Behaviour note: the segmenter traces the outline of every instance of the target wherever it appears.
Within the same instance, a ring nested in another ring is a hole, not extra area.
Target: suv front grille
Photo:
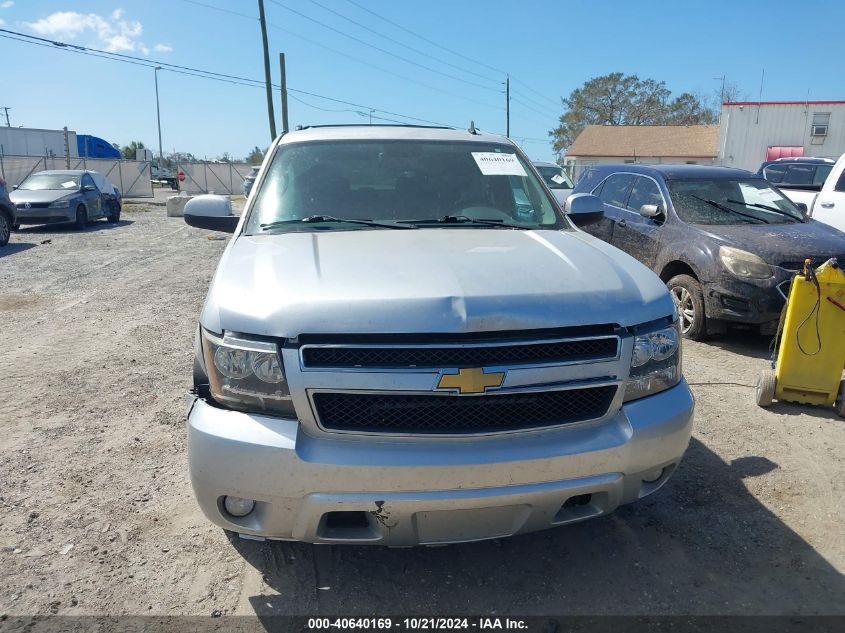
[[[314,393],[313,399],[319,421],[324,429],[334,431],[404,434],[455,434],[482,433],[523,430],[571,423],[603,417],[607,412],[618,388],[613,385],[554,391],[489,394],[475,396],[411,394]]]
[[[618,352],[619,339],[615,337],[598,338],[528,343],[470,346],[373,347],[333,346],[308,346],[303,348],[303,363],[306,368],[451,368],[509,365],[546,364],[565,362],[582,362],[615,358]]]

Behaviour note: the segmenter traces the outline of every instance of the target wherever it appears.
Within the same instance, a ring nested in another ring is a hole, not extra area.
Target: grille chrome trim
[[[306,344],[301,346],[298,351],[300,370],[304,372],[326,371],[337,372],[425,372],[446,369],[458,369],[462,367],[497,367],[520,368],[546,367],[609,362],[619,360],[621,352],[621,336],[613,334],[592,336],[539,339],[479,341],[468,343],[377,344]],[[497,359],[493,361],[483,361],[454,364],[446,363],[396,366],[368,365],[364,366],[310,365],[306,362],[306,351],[314,349],[345,349],[424,350],[475,349],[513,347],[518,348],[606,340],[614,340],[616,350],[612,354],[590,357],[581,357],[565,358],[547,361],[538,360],[521,363],[517,360]]]
[[[601,422],[615,414],[621,405],[623,393],[623,381],[616,378],[604,377],[573,382],[498,389],[493,392],[473,394],[458,394],[442,391],[404,390],[400,391],[359,389],[343,390],[328,388],[307,389],[307,397],[314,420],[320,431],[332,435],[362,436],[411,439],[420,438],[459,438],[497,436],[519,433],[534,432],[580,427]],[[411,396],[425,396],[466,400],[477,398],[493,398],[501,396],[541,393],[552,393],[597,388],[602,387],[616,387],[608,401],[608,405],[601,415],[570,422],[558,422],[546,425],[502,430],[489,430],[473,432],[441,433],[382,431],[369,431],[328,428],[323,425],[314,397],[316,394],[352,395]]]

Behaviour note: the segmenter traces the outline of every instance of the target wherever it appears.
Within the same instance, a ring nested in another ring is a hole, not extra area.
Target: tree
[[[673,100],[670,91],[663,82],[652,79],[641,79],[636,75],[626,75],[617,72],[591,79],[561,101],[565,109],[559,120],[561,125],[548,133],[554,139],[553,146],[555,151],[560,152],[568,148],[580,132],[588,125],[646,125],[679,124],[688,125],[715,122],[715,113],[697,96],[685,92]]]
[[[123,158],[129,160],[135,160],[136,156],[136,150],[145,148],[144,143],[139,141],[132,141],[127,145],[122,147],[121,152]]]
[[[682,93],[671,102],[668,106],[668,110],[666,114],[666,123],[674,125],[686,125],[713,124],[717,122],[718,117],[715,111],[706,105],[706,100],[699,96],[689,93]]]
[[[260,165],[263,161],[265,154],[265,150],[260,149],[257,145],[250,152],[247,156],[244,161],[245,162],[252,165]]]

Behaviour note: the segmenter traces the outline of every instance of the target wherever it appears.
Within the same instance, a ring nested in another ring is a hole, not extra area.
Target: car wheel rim
[[[676,307],[682,333],[687,334],[692,328],[696,321],[695,311],[691,293],[684,287],[679,286],[672,289],[671,294]]]

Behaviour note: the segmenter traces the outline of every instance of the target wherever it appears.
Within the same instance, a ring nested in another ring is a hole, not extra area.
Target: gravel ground
[[[162,207],[132,204],[119,224],[96,223],[81,233],[59,228],[24,228],[0,252],[0,385],[0,614],[309,614],[313,613],[728,614],[845,614],[845,520],[843,516],[845,423],[829,411],[783,404],[765,412],[755,407],[752,386],[767,354],[767,339],[736,334],[710,344],[685,344],[685,372],[697,396],[696,428],[688,456],[671,482],[657,494],[607,517],[551,531],[499,541],[437,548],[393,549],[231,541],[204,519],[194,502],[186,468],[183,394],[189,386],[193,332],[207,286],[225,243],[164,214]]]

